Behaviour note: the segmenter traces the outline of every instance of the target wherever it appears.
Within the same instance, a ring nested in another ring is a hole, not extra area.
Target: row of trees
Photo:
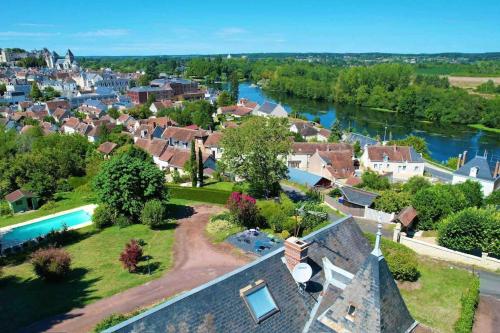
[[[208,102],[204,100],[199,100],[201,101],[185,102],[182,108],[167,108],[159,111],[157,116],[167,116],[178,123],[181,126],[186,126],[194,124],[202,128],[207,129],[214,129],[214,123],[212,115],[215,111],[215,107]]]

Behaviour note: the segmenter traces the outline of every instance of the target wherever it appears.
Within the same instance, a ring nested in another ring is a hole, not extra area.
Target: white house
[[[368,146],[363,153],[360,160],[362,168],[365,170],[372,170],[380,174],[392,174],[392,178],[398,180],[407,180],[414,176],[423,176],[424,170],[424,161],[421,155],[415,151],[414,147],[408,146],[395,146]]]
[[[500,187],[500,162],[497,162],[493,172],[485,156],[477,156],[472,159],[453,172],[452,184],[462,183],[468,180],[477,181],[481,185],[484,196],[487,196]]]
[[[288,117],[288,114],[281,104],[276,104],[271,102],[266,101],[262,105],[258,105],[251,113],[257,116],[272,117]]]

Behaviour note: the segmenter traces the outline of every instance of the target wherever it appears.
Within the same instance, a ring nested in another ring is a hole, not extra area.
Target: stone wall
[[[383,223],[388,223],[393,221],[395,217],[395,213],[389,213],[391,214],[381,211],[380,211],[373,209],[367,207],[367,208],[364,209],[364,218],[375,221],[379,221]]]
[[[399,238],[400,243],[412,249],[419,254],[429,256],[433,258],[469,265],[480,267],[492,270],[500,270],[500,260],[490,257],[485,253],[480,257],[456,251],[440,246],[407,237],[402,232]]]

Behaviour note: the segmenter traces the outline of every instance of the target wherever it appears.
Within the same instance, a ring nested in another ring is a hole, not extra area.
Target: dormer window
[[[253,318],[256,323],[259,323],[273,315],[279,311],[275,301],[266,283],[262,280],[258,280],[258,281],[240,290],[240,295],[243,299]]]
[[[323,263],[323,267],[325,274],[325,278],[327,282],[338,288],[343,290],[350,283],[354,276],[353,274],[337,266],[330,262],[328,258],[325,257],[322,259]]]
[[[477,176],[479,169],[478,167],[471,167],[470,170],[470,176],[473,177],[477,177]]]

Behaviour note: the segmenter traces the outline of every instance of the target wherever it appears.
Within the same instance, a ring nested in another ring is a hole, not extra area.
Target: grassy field
[[[76,307],[80,307],[124,290],[144,283],[159,277],[172,266],[172,250],[174,238],[174,226],[170,225],[162,230],[152,230],[143,225],[134,225],[121,229],[114,226],[97,233],[91,226],[78,230],[79,236],[79,241],[65,247],[73,258],[72,271],[68,279],[61,283],[47,283],[37,278],[33,272],[30,264],[22,257],[14,258],[2,268],[3,274],[0,283],[0,320],[4,332],[14,331],[28,324],[46,317],[65,312]],[[150,263],[151,275],[148,274],[148,264],[144,261],[140,266],[140,273],[131,274],[122,268],[118,258],[126,242],[133,238],[142,239],[147,243],[144,247],[144,254],[152,257]]]
[[[0,227],[3,227],[27,221],[47,215],[63,211],[96,202],[93,195],[87,185],[78,188],[72,192],[68,192],[56,194],[54,200],[37,210],[6,217],[0,217]]]
[[[203,188],[216,189],[218,190],[231,191],[233,190],[234,184],[233,182],[214,182],[203,185]]]
[[[485,126],[481,124],[470,124],[469,127],[484,131],[489,132],[500,134],[500,129],[496,128],[492,128]]]
[[[419,260],[419,269],[422,275],[417,282],[400,285],[400,290],[408,308],[414,319],[443,333],[449,333],[453,332],[453,324],[458,320],[461,305],[460,300],[462,294],[468,287],[472,281],[472,277],[471,273],[465,270],[454,268],[443,262],[420,257]]]

